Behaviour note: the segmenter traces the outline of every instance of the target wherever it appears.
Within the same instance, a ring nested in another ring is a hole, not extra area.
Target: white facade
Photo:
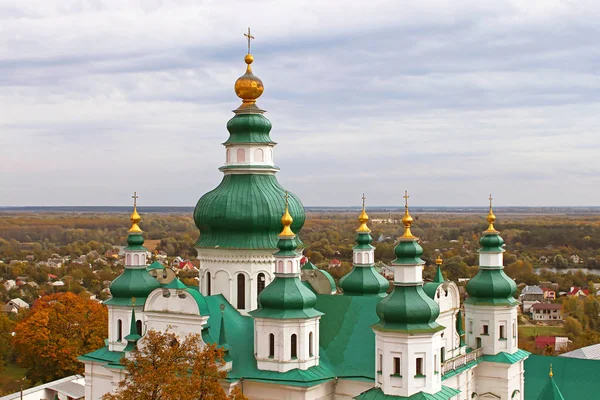
[[[197,249],[201,267],[199,290],[205,297],[214,294],[221,294],[235,307],[246,316],[249,311],[256,309],[258,305],[257,300],[259,292],[271,282],[273,278],[275,263],[275,259],[273,255],[273,250],[230,250],[208,249]]]
[[[507,352],[512,354],[518,350],[517,306],[503,307],[479,305],[465,304],[466,340],[467,346],[476,349],[482,347],[484,354],[495,355],[501,352]]]

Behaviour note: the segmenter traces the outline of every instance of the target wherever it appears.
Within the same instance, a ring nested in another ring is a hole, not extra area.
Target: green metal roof
[[[89,361],[101,363],[119,363],[120,359],[124,356],[124,352],[110,351],[107,346],[106,346],[94,351],[78,357],[78,360],[83,361]]]
[[[258,318],[287,319],[299,319],[314,318],[323,314],[313,309],[317,299],[315,294],[304,286],[297,276],[287,276],[285,277],[276,275],[275,279],[259,294],[258,301],[259,305],[258,309],[250,312],[253,317]]]
[[[182,283],[180,279],[176,277],[172,281],[167,284],[162,286],[163,288],[168,289],[179,289],[179,290],[189,288],[184,284]]]
[[[278,235],[282,228],[281,219],[285,209],[285,203],[283,199],[286,191],[278,182],[274,175],[264,174],[233,174],[225,176],[217,188],[207,193],[198,201],[194,213],[194,220],[201,234],[195,246],[202,248],[212,248],[216,247],[238,249],[277,249]],[[305,220],[305,214],[303,206],[298,197],[289,192],[289,211],[293,218],[291,229],[296,233],[300,232]],[[301,246],[301,241],[296,239]]]
[[[546,385],[536,400],[565,400],[560,390],[554,381],[552,377],[549,377]]]
[[[446,386],[442,386],[442,390],[434,394],[431,394],[423,392],[419,392],[408,397],[404,396],[397,396],[385,395],[380,388],[373,388],[354,398],[360,400],[448,400],[460,393],[462,391]]]
[[[435,295],[436,292],[438,288],[443,283],[435,282],[428,282],[423,285],[423,289],[428,296],[432,299],[434,299]]]
[[[308,260],[305,264],[302,265],[301,269],[304,270],[316,270],[318,269],[313,263]]]
[[[377,314],[381,319],[373,328],[377,330],[388,331],[415,332],[435,332],[444,328],[435,321],[439,315],[439,307],[437,303],[424,292],[422,285],[408,286],[404,286],[396,285],[391,293],[380,301],[376,308]]]
[[[525,360],[525,400],[535,400],[539,399],[548,384],[550,367],[552,364],[553,376],[552,380],[559,387],[564,399],[589,400],[597,400],[600,396],[600,379],[598,379],[599,373],[600,361],[565,357],[556,357],[532,355]]]
[[[396,257],[397,258],[390,263],[393,265],[421,265],[425,263],[420,257],[423,253],[422,247],[418,244],[417,240],[409,240],[407,241],[400,241],[396,246],[394,250]]]
[[[485,231],[483,235],[480,239],[480,245],[482,246],[479,250],[479,252],[489,253],[493,253],[504,252],[503,246],[504,242],[501,236],[497,233],[485,233]]]
[[[483,361],[501,363],[513,364],[522,360],[528,357],[531,353],[524,350],[518,349],[518,351],[514,353],[501,352],[495,355],[483,355]]]
[[[269,135],[272,125],[270,121],[267,118],[260,114],[237,114],[227,122],[227,128],[230,134],[230,135],[227,141],[222,144],[230,144],[253,143],[276,144],[272,140]]]
[[[375,295],[380,297],[384,297],[389,286],[389,282],[380,274],[374,269],[373,265],[367,266],[360,266],[354,265],[352,270],[350,272],[340,279],[339,285],[343,290],[345,295],[352,295],[356,296],[369,295]]]
[[[120,276],[118,277],[111,283],[110,288],[112,298],[107,300],[104,304],[115,305],[131,305],[131,298],[144,299],[154,290],[160,286],[159,282],[149,274],[147,268],[136,269],[130,268],[126,268]]]
[[[158,261],[156,261],[147,267],[147,270],[161,270],[166,268],[163,264]]]

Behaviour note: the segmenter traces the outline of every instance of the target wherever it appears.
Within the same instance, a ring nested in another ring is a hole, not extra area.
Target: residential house
[[[560,357],[578,358],[582,359],[595,360],[600,360],[600,344],[595,344],[588,346],[568,352],[560,355]]]
[[[563,317],[562,310],[562,306],[559,304],[540,303],[534,304],[531,308],[531,312],[532,316],[535,321],[562,321]]]
[[[178,268],[178,267],[184,260],[179,256],[178,256],[174,258],[170,265],[171,267]]]
[[[583,260],[577,255],[571,255],[569,258],[571,262],[575,264],[579,264],[581,260],[582,262]]]
[[[57,276],[53,274],[47,274],[49,282],[50,280],[54,280],[58,279],[58,276]]]
[[[543,289],[546,288],[548,288],[553,290],[557,293],[559,289],[559,285],[560,284],[549,281],[541,281],[538,286]]]
[[[182,271],[186,271],[197,270],[192,263],[188,260],[187,260],[179,263],[176,267],[178,270]]]
[[[581,287],[571,287],[569,291],[569,292],[566,293],[567,296],[572,297],[576,296],[579,297],[585,297],[589,295],[589,290],[580,288]]]
[[[15,314],[19,312],[21,310],[25,310],[29,309],[29,305],[26,302],[19,298],[15,298],[8,301],[4,307],[2,309],[3,312],[15,313]]]
[[[544,294],[544,300],[547,301],[554,301],[556,298],[556,291],[552,289],[548,288],[542,288],[542,290]]]
[[[522,303],[522,313],[531,313],[531,307],[536,304],[540,303],[544,301],[544,293],[542,289],[537,286],[532,286],[526,285],[521,291],[519,298]]]
[[[63,265],[63,259],[59,257],[57,258],[52,258],[47,261],[47,266],[51,268],[61,268]]]
[[[16,282],[13,280],[6,280],[3,284],[3,285],[7,291],[8,291],[16,287]]]
[[[543,263],[548,263],[549,260],[547,256],[541,256],[540,258],[539,256],[538,262]]]
[[[551,346],[553,352],[558,352],[564,349],[566,349],[570,342],[568,337],[541,336],[540,336],[536,336],[535,341],[536,347],[540,349],[546,349]]]
[[[329,264],[329,268],[337,268],[341,267],[341,263],[342,264],[340,260],[336,258],[335,258],[331,260]]]
[[[35,256],[33,255],[28,255],[24,258],[28,261],[33,261],[35,260]]]
[[[25,285],[27,282],[28,278],[25,276],[18,276],[16,279],[16,286],[20,287]]]

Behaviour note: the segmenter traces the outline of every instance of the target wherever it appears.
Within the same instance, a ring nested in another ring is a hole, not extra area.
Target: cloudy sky
[[[135,189],[143,205],[194,205],[200,196],[220,183],[227,121],[239,103],[232,85],[244,71],[245,39],[242,35],[250,24],[256,39],[253,43],[254,71],[266,85],[259,104],[273,124],[272,138],[278,143],[276,155],[279,182],[300,196],[305,205],[358,205],[363,191],[371,205],[399,205],[404,188],[410,191],[414,205],[485,205],[490,191],[499,205],[597,205],[600,197],[600,3],[594,0],[397,1],[167,0],[0,0],[0,205],[127,205]]]

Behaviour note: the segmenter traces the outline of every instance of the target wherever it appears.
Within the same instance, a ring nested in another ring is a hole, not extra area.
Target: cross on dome
[[[255,37],[251,35],[251,31],[249,26],[248,29],[248,34],[244,33],[244,36],[247,37],[248,45],[248,54],[250,54],[251,42],[251,40],[255,39]]]
[[[137,192],[135,191],[134,190],[134,195],[132,197],[134,201],[134,207],[136,207],[137,203],[137,198],[138,200],[139,196],[137,196]]]

